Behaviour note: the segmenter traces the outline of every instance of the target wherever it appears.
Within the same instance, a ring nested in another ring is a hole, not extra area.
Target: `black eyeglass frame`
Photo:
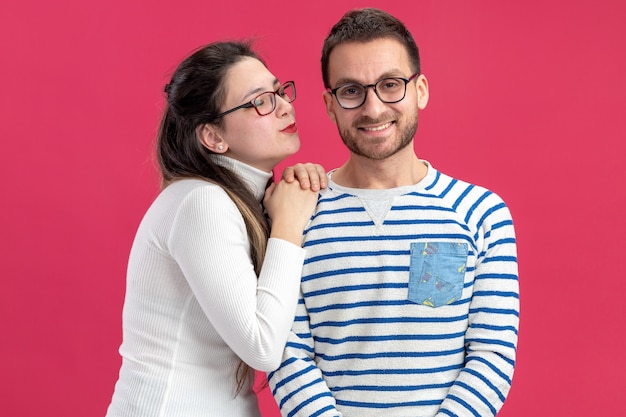
[[[275,110],[276,106],[276,95],[291,104],[296,98],[296,89],[294,81],[286,81],[279,86],[275,91],[266,91],[258,94],[250,101],[238,106],[218,114],[218,115],[211,117],[211,122],[218,119],[237,110],[245,108],[254,108],[259,116],[263,116],[271,114]],[[269,93],[273,93],[272,98],[272,110],[266,113],[261,113],[257,107],[254,103],[258,98],[260,96]],[[293,98],[290,100],[286,100],[284,95],[280,94],[290,85],[293,92]]]
[[[360,107],[364,104],[367,99],[367,94],[370,87],[373,89],[376,95],[381,102],[389,104],[397,103],[401,101],[405,98],[406,94],[406,88],[409,82],[417,78],[421,73],[415,73],[408,78],[398,77],[386,77],[377,81],[376,83],[372,84],[365,85],[357,83],[349,83],[341,85],[333,89],[327,88],[326,91],[332,94],[335,98],[340,107],[347,110],[351,110],[356,109]],[[404,89],[402,97],[400,99],[392,101],[387,101],[380,97],[376,87],[380,83],[390,79],[393,80],[400,80],[404,82]],[[353,86],[351,85],[363,87],[365,94],[363,95],[363,99],[361,103],[354,107],[345,107],[341,102],[337,96],[337,91],[342,88],[348,86]]]

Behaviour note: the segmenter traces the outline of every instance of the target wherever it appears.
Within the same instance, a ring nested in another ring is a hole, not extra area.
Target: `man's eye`
[[[361,95],[363,90],[361,87],[357,86],[348,86],[344,87],[339,90],[339,94],[343,97],[351,97]]]
[[[392,79],[385,79],[380,83],[378,88],[380,88],[386,90],[392,90],[396,89],[400,87],[400,83],[398,80]]]

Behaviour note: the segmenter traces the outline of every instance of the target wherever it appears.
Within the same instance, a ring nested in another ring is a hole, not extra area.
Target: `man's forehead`
[[[331,52],[328,63],[328,73],[331,84],[347,81],[364,82],[373,82],[386,77],[405,77],[410,76],[411,69],[408,54],[402,43],[392,38],[384,38],[366,42],[348,42],[337,45]]]

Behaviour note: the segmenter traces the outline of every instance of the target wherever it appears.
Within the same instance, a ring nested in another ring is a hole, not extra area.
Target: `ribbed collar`
[[[273,173],[263,171],[237,160],[223,155],[211,154],[210,157],[216,164],[230,170],[241,177],[256,197],[257,201],[262,202],[268,182],[273,175]]]
[[[361,189],[342,186],[335,183],[332,179],[332,175],[335,170],[329,171],[328,176],[329,180],[328,185],[328,189],[333,189],[338,191],[368,199],[378,199],[382,196],[395,196],[402,195],[409,192],[417,191],[431,187],[436,180],[438,174],[436,169],[426,160],[419,160],[427,165],[427,173],[425,177],[421,179],[418,183],[389,189]]]

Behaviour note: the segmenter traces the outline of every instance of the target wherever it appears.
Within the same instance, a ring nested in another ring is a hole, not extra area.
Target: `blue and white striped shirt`
[[[390,190],[358,190],[345,188],[332,183],[321,195],[316,212],[305,234],[306,257],[301,285],[301,295],[292,332],[279,369],[269,375],[270,385],[283,416],[403,417],[408,416],[494,416],[501,407],[510,388],[515,362],[519,315],[519,296],[515,234],[509,210],[499,197],[488,190],[449,177],[429,166],[427,176],[416,185]]]

